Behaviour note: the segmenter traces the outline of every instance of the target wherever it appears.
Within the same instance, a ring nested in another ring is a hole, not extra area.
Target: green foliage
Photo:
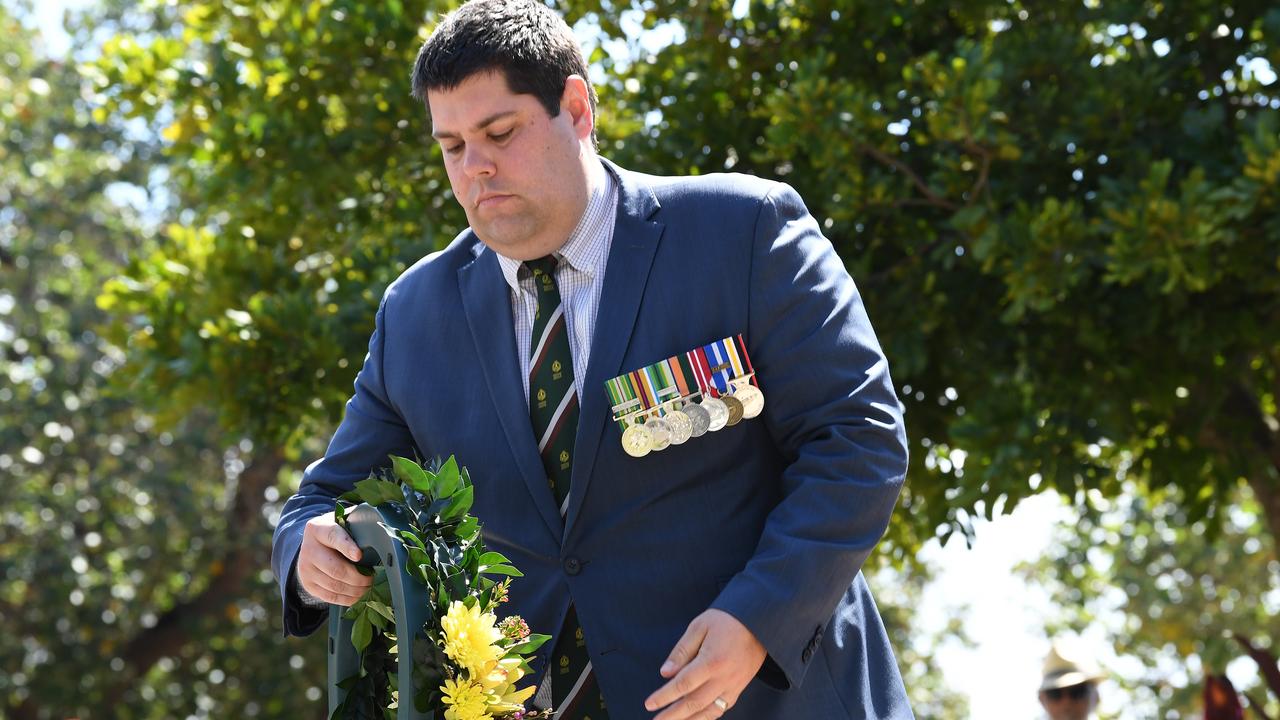
[[[945,642],[972,647],[972,640],[964,630],[964,610],[948,614],[942,627],[935,631],[923,632],[917,612],[925,589],[934,578],[939,568],[919,562],[909,573],[893,567],[883,555],[872,560],[878,567],[865,569],[894,652],[915,717],[931,720],[965,720],[972,717],[967,694],[949,685],[945,673],[935,659],[935,652]]]
[[[1221,524],[1243,477],[1272,536],[1280,530],[1280,453],[1276,453],[1280,350],[1280,149],[1277,89],[1245,69],[1256,58],[1280,69],[1280,11],[1267,2],[1098,0],[1031,3],[1003,0],[643,3],[590,0],[565,9],[613,38],[627,38],[631,58],[592,55],[601,73],[601,153],[640,171],[675,174],[735,170],[783,179],[797,186],[859,284],[899,385],[916,462],[883,552],[901,566],[934,534],[972,533],[971,516],[997,514],[1045,486],[1075,497],[1121,497],[1132,480],[1176,502],[1187,526]],[[118,717],[301,715],[311,688],[285,656],[316,669],[321,647],[278,638],[275,589],[256,558],[244,586],[221,593],[219,564],[259,538],[239,521],[266,523],[297,474],[278,472],[286,459],[318,456],[340,413],[365,350],[378,297],[389,280],[463,227],[421,107],[409,98],[409,66],[427,29],[453,3],[187,0],[174,3],[107,3],[78,34],[81,67],[39,59],[10,11],[0,9],[0,353],[0,467],[12,487],[0,530],[1,596],[6,644],[0,690],[14,717],[85,715],[118,687]],[[152,190],[152,217],[142,222],[105,194],[112,181]],[[675,29],[670,47],[648,48],[619,17],[633,7],[643,27]],[[129,655],[178,609],[173,652]],[[52,662],[80,684],[73,695],[46,670]],[[459,534],[479,531],[464,517]]]
[[[39,56],[37,36],[20,20],[27,11],[13,3],[0,5],[0,474],[5,506],[0,513],[0,676],[0,716],[14,720],[78,717],[165,720],[175,717],[304,717],[321,697],[324,647],[284,642],[277,589],[266,566],[267,517],[297,478],[256,472],[254,446],[226,435],[201,407],[188,407],[181,422],[162,427],[136,396],[111,385],[126,356],[103,332],[107,317],[94,302],[105,281],[121,272],[124,258],[145,240],[146,223],[111,193],[122,185],[147,186],[154,154],[151,144],[117,125],[91,121],[90,90],[72,65]],[[255,489],[248,511],[239,506],[249,488]]]
[[[1011,2],[992,0],[932,3],[836,1],[816,3],[751,2],[742,16],[728,2],[646,4],[646,27],[677,21],[685,37],[617,71],[602,94],[604,151],[624,164],[661,174],[739,170],[784,179],[798,188],[858,282],[907,407],[907,425],[916,459],[891,536],[891,551],[904,560],[935,530],[971,534],[971,515],[992,516],[1045,486],[1072,496],[1090,487],[1115,496],[1125,476],[1139,476],[1162,488],[1198,488],[1209,479],[1208,494],[1187,493],[1193,517],[1216,517],[1215,506],[1241,476],[1254,483],[1274,530],[1280,527],[1280,477],[1274,424],[1280,354],[1280,141],[1280,95],[1242,68],[1255,57],[1280,67],[1280,12],[1269,2]]]
[[[148,400],[174,418],[196,404],[216,408],[223,428],[294,451],[298,442],[328,432],[339,417],[367,342],[380,289],[413,262],[461,229],[461,212],[448,196],[443,168],[427,144],[421,107],[409,98],[409,68],[423,37],[424,3],[277,2],[248,5],[218,2],[184,3],[169,17],[154,17],[144,31],[118,33],[105,43],[99,60],[83,68],[98,92],[100,116],[134,119],[164,138],[168,188],[176,208],[151,247],[134,255],[125,274],[105,287],[100,303],[121,318],[114,337],[135,359],[125,370],[137,389],[166,388]]]
[[[1099,498],[1078,523],[1057,527],[1049,555],[1021,572],[1050,589],[1060,612],[1047,620],[1050,635],[1067,630],[1079,633],[1119,613],[1122,620],[1106,627],[1118,655],[1134,662],[1141,672],[1120,678],[1130,706],[1146,717],[1183,718],[1199,717],[1203,677],[1221,673],[1245,652],[1233,638],[1234,633],[1271,648],[1280,637],[1280,560],[1276,560],[1275,541],[1266,528],[1261,508],[1245,485],[1238,485],[1223,520],[1216,528],[1193,518],[1185,498],[1174,492],[1147,494],[1134,487],[1115,503]],[[1267,696],[1257,668],[1245,660],[1251,681],[1240,689],[1259,699]],[[1274,697],[1268,716],[1276,713]]]
[[[496,615],[500,604],[507,601],[511,577],[523,577],[503,554],[486,550],[477,518],[468,514],[473,502],[473,489],[466,468],[460,468],[453,456],[426,469],[413,460],[391,456],[392,472],[376,471],[338,499],[335,512],[340,524],[354,537],[347,519],[354,505],[365,504],[406,517],[409,529],[396,532],[408,556],[406,579],[427,589],[430,608],[425,624],[414,633],[414,703],[417,709],[442,711],[442,685],[445,679],[481,680],[445,655],[447,632],[442,621],[455,602],[483,614]],[[372,587],[342,615],[353,622],[350,642],[361,655],[358,673],[338,683],[349,693],[330,717],[354,719],[388,715],[398,702],[395,671],[396,619],[385,566],[378,565]],[[523,674],[532,672],[527,658],[552,636],[530,633],[518,615],[503,620],[525,629],[518,632],[503,632],[497,643],[503,660],[509,660]],[[486,575],[510,576],[499,583]],[[541,713],[528,713],[521,717],[542,717]],[[519,678],[512,675],[509,685]]]

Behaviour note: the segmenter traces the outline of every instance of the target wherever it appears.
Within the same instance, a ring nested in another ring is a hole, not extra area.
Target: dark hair
[[[534,0],[471,0],[443,18],[423,45],[415,62],[412,79],[412,95],[425,103],[428,90],[453,89],[477,73],[497,71],[502,73],[512,93],[534,95],[552,117],[557,117],[567,78],[574,73],[588,79],[586,64],[579,44],[564,20],[547,6]],[[587,80],[589,99],[593,114],[597,103],[596,92]]]

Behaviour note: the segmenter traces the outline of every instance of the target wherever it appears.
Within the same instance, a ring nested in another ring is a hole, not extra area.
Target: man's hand
[[[766,656],[766,650],[749,629],[730,614],[711,608],[694,619],[661,668],[660,674],[669,681],[645,701],[645,708],[651,712],[667,708],[653,720],[707,720],[718,717],[735,704],[740,694],[761,667]],[[717,698],[723,702],[723,706],[716,703]]]
[[[303,589],[320,600],[346,607],[353,606],[372,584],[373,578],[360,573],[353,563],[361,559],[363,553],[343,528],[337,524],[334,512],[312,518],[306,524],[297,564],[297,578]]]

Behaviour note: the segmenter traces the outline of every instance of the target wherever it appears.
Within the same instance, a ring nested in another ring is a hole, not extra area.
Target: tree
[[[922,462],[915,462],[899,518],[918,520],[917,534],[971,530],[966,517],[1011,507],[1042,483],[1070,496],[1089,487],[1116,496],[1126,473],[1159,487],[1182,488],[1193,517],[1208,516],[1241,477],[1251,484],[1273,536],[1280,530],[1280,440],[1276,420],[1280,326],[1278,193],[1280,150],[1273,66],[1280,67],[1280,12],[1270,3],[1051,2],[866,3],[848,0],[810,3],[752,2],[741,17],[725,2],[647,4],[648,27],[678,17],[686,38],[619,72],[605,96],[609,112],[637,131],[607,146],[622,162],[659,172],[741,170],[785,179],[800,189],[860,284],[907,406],[908,428]]]
[[[18,720],[75,716],[128,718],[304,716],[321,696],[323,647],[285,645],[276,594],[260,538],[269,528],[268,515],[295,475],[280,476],[281,460],[252,463],[253,446],[223,434],[212,415],[197,405],[182,418],[161,429],[132,392],[113,384],[126,353],[102,334],[106,315],[95,303],[104,282],[122,272],[124,260],[149,233],[146,222],[119,200],[120,187],[147,187],[153,161],[151,145],[118,125],[91,122],[88,87],[74,67],[36,53],[38,38],[23,22],[30,8],[0,6],[0,264],[0,461],[6,507],[0,519],[0,630],[0,715]],[[306,663],[315,669],[308,675],[296,671]]]
[[[1148,494],[1133,486],[1114,503],[1098,497],[1077,523],[1059,525],[1048,556],[1022,570],[1025,575],[1051,589],[1059,615],[1047,619],[1050,635],[1068,630],[1080,633],[1110,617],[1119,618],[1106,628],[1118,654],[1140,669],[1139,673],[1117,677],[1136,716],[1172,718],[1198,717],[1201,711],[1201,688],[1210,674],[1222,674],[1233,661],[1247,655],[1236,636],[1274,643],[1280,636],[1280,616],[1276,600],[1280,595],[1280,563],[1259,506],[1246,485],[1240,484],[1221,523],[1215,529],[1202,520],[1192,520],[1185,499],[1171,493]],[[1253,703],[1266,703],[1266,686],[1259,671],[1243,690]],[[1270,718],[1276,715],[1275,701],[1262,707]]]
[[[1115,498],[1129,479],[1177,496],[1191,521],[1217,522],[1241,478],[1250,485],[1273,538],[1280,527],[1280,447],[1277,396],[1280,145],[1272,68],[1280,66],[1280,12],[1259,0],[1226,6],[1201,0],[1173,4],[1133,0],[1034,3],[974,0],[944,3],[838,1],[728,3],[621,3],[598,0],[566,8],[613,39],[628,36],[619,18],[634,7],[642,26],[673,25],[676,42],[656,51],[637,45],[631,62],[594,55],[604,75],[600,128],[604,153],[639,170],[661,173],[743,170],[786,180],[800,189],[860,284],[899,385],[917,459],[886,551],[902,564],[933,534],[972,533],[971,515],[993,516],[1045,485],[1077,498],[1090,489]],[[426,29],[451,3],[321,1],[306,5],[202,0],[165,8],[110,40],[90,71],[100,118],[144,123],[165,137],[169,222],[101,297],[117,321],[111,340],[128,352],[127,375],[163,425],[207,405],[226,437],[252,440],[250,465],[300,460],[305,438],[324,436],[340,416],[381,289],[408,264],[448,240],[463,224],[417,106],[408,99],[408,67]]]

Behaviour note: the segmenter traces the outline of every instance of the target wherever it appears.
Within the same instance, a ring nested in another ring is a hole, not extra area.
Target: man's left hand
[[[720,610],[709,609],[694,619],[661,668],[660,675],[671,680],[645,700],[645,708],[651,712],[666,708],[655,720],[708,720],[719,717],[736,702],[740,694],[760,669],[766,656],[766,650],[751,631],[733,616]],[[718,697],[724,704],[723,708],[715,702]]]

